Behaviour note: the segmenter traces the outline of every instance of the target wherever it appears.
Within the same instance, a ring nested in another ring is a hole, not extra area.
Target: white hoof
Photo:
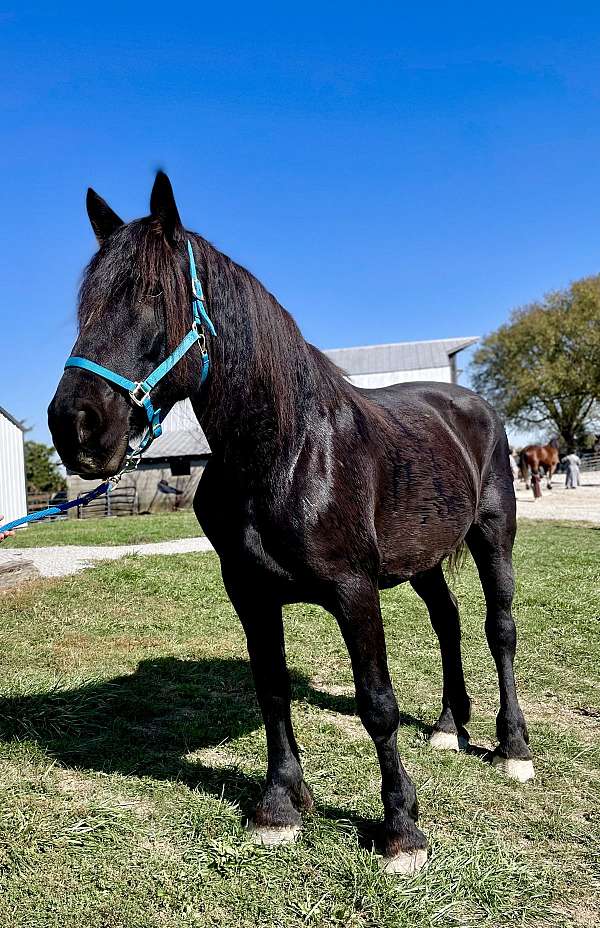
[[[419,849],[409,852],[401,852],[393,857],[385,857],[380,859],[379,867],[385,873],[392,874],[413,875],[420,871],[425,865],[427,861],[427,849]]]
[[[459,741],[457,733],[449,733],[437,730],[434,730],[429,737],[429,741],[430,747],[436,750],[449,750],[457,752],[459,751]]]
[[[492,761],[492,765],[500,770],[505,776],[523,783],[533,779],[535,776],[533,762],[530,760],[508,759],[496,754]]]
[[[272,827],[258,826],[251,822],[247,829],[252,840],[256,844],[267,846],[275,846],[280,844],[293,843],[297,838],[301,830],[301,826],[297,825],[278,827]]]

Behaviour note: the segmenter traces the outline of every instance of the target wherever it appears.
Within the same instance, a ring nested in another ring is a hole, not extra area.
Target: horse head
[[[99,247],[85,271],[79,295],[78,316],[79,330],[70,361],[86,359],[88,368],[66,367],[48,411],[48,421],[55,446],[63,462],[73,471],[89,478],[112,476],[124,462],[128,448],[148,425],[145,408],[115,382],[98,375],[90,367],[102,368],[125,381],[141,384],[182,338],[191,321],[190,307],[192,299],[187,242],[168,177],[159,171],[150,198],[150,216],[126,224],[92,188],[87,192],[87,211]],[[190,395],[191,361],[200,367],[199,346],[194,345],[188,357],[165,376],[152,393],[153,406],[161,409],[163,418],[176,401]]]

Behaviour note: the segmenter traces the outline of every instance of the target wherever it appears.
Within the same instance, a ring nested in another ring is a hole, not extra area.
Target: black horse
[[[457,749],[471,712],[463,675],[457,602],[444,579],[442,564],[466,542],[477,565],[487,604],[485,630],[498,672],[500,693],[495,761],[508,774],[524,781],[534,775],[525,721],[517,699],[513,669],[516,635],[511,609],[514,587],[511,555],[515,533],[515,502],[506,435],[495,411],[473,392],[455,385],[416,382],[372,390],[356,389],[323,354],[304,340],[292,318],[258,280],[195,233],[184,232],[168,177],[159,171],[152,192],[150,217],[125,224],[95,192],[88,191],[87,210],[100,246],[85,272],[78,305],[79,333],[74,352],[133,379],[142,379],[178,344],[190,326],[191,293],[185,242],[190,238],[217,336],[207,336],[212,371],[204,387],[199,386],[200,351],[196,346],[157,388],[155,403],[166,413],[176,401],[189,397],[213,450],[194,501],[197,517],[220,557],[224,583],[243,625],[268,742],[267,786],[252,823],[258,838],[268,843],[293,838],[312,799],[304,780],[290,716],[290,690],[284,647],[282,604],[303,601],[321,604],[337,619],[352,661],[359,715],[375,744],[380,764],[385,815],[383,850],[387,870],[414,872],[426,859],[426,839],[417,826],[416,791],[400,760],[396,740],[399,712],[389,676],[378,589],[409,581],[426,604],[441,647],[443,670],[442,711],[431,735],[431,746]],[[64,373],[49,409],[49,423],[57,450],[69,468],[89,478],[111,475],[122,465],[129,442],[144,429],[144,415],[118,389],[91,373],[72,368]]]

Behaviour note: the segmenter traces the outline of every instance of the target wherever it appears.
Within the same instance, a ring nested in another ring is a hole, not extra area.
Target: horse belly
[[[469,480],[454,480],[453,486],[442,489],[431,486],[426,490],[422,488],[405,497],[401,505],[380,505],[376,519],[376,530],[381,561],[380,572],[380,586],[391,586],[435,566],[459,546],[476,516],[477,495]]]

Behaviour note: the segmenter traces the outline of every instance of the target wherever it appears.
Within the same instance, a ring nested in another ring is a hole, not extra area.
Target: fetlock
[[[472,705],[470,697],[466,693],[452,704],[452,712],[455,723],[458,729],[464,728],[470,720],[471,716],[471,709]]]
[[[436,723],[434,725],[432,730],[442,732],[445,734],[457,734],[457,725],[455,721],[454,715],[449,706],[445,706]]]
[[[383,845],[382,849],[384,857],[393,857],[399,854],[427,848],[427,839],[423,833],[409,816],[396,815],[391,822],[384,822]]]
[[[496,730],[498,742],[498,746],[495,753],[510,759],[531,760],[532,754],[528,746],[529,736],[522,713],[514,719],[508,719],[500,711],[496,721]]]
[[[294,804],[289,791],[282,786],[274,784],[268,786],[262,798],[255,811],[254,820],[257,827],[287,827],[301,824],[301,814]]]

